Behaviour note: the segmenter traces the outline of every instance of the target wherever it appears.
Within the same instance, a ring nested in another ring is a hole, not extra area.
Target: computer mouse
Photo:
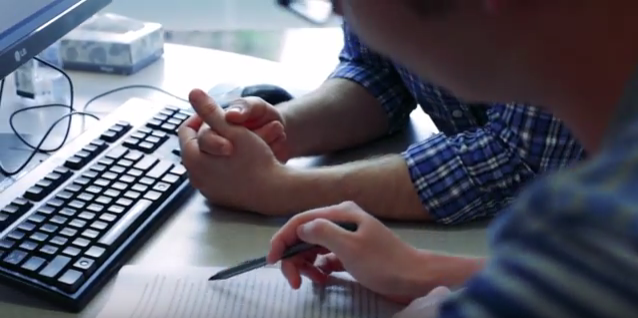
[[[256,85],[247,86],[242,90],[241,97],[255,96],[261,98],[265,101],[273,105],[277,105],[277,104],[291,100],[293,97],[289,92],[281,87],[275,85],[267,84],[260,84]]]

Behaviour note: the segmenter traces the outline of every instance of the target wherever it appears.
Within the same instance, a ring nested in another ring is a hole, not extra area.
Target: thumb
[[[348,242],[352,239],[352,232],[345,230],[336,224],[326,219],[315,219],[298,227],[297,234],[300,239],[308,243],[321,246],[331,251],[339,257],[344,255],[342,253],[347,253],[346,246],[349,246]]]

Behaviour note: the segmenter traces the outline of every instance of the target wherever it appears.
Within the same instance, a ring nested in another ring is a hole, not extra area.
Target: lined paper
[[[222,268],[188,267],[166,270],[137,266],[124,266],[118,275],[109,300],[98,318],[179,318],[183,317],[204,318],[353,318],[389,318],[399,311],[400,307],[369,291],[347,277],[335,277],[326,285],[318,286],[305,279],[300,289],[294,290],[288,285],[278,268],[267,267],[249,272],[226,280],[210,282],[206,280]]]

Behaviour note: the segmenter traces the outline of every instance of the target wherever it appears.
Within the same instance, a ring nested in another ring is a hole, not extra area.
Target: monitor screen
[[[113,0],[0,0],[0,78],[4,78],[21,65],[45,49],[110,3]]]

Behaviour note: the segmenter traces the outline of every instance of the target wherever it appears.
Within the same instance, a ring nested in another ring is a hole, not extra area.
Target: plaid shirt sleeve
[[[458,224],[485,217],[492,217],[509,204],[523,185],[545,171],[563,167],[579,157],[582,150],[562,124],[554,117],[535,108],[513,105],[489,105],[487,123],[484,127],[455,134],[437,134],[421,142],[412,145],[403,153],[413,183],[425,210],[440,224]],[[380,101],[390,120],[390,133],[399,130],[408,122],[410,113],[415,109],[416,102],[407,88],[392,62],[371,51],[344,25],[345,46],[340,55],[340,63],[331,76],[352,80],[363,86]],[[441,91],[430,85],[433,94],[443,95]]]
[[[439,134],[411,146],[403,153],[408,165],[410,174],[425,208],[439,223],[448,224],[464,223],[476,219],[493,216],[509,205],[523,187],[537,177],[549,171],[564,167],[581,158],[584,151],[564,125],[556,118],[536,108],[512,104],[491,105],[487,112],[488,120],[484,127],[470,131],[450,136]]]
[[[453,294],[440,305],[438,318],[622,318],[635,316],[638,311],[638,286],[636,277],[638,265],[635,228],[636,221],[635,206],[635,155],[631,154],[628,161],[612,157],[594,173],[586,172],[568,180],[562,178],[536,184],[531,192],[526,192],[510,211],[501,215],[492,225],[491,258],[484,270],[468,281],[462,290]]]
[[[343,24],[345,46],[339,56],[339,63],[329,78],[340,78],[349,80],[357,83],[368,90],[381,104],[389,119],[389,133],[393,133],[405,127],[408,122],[410,114],[416,107],[416,102],[409,90],[405,87],[401,78],[394,66],[390,61],[362,45],[355,34],[351,32],[347,24]]]

